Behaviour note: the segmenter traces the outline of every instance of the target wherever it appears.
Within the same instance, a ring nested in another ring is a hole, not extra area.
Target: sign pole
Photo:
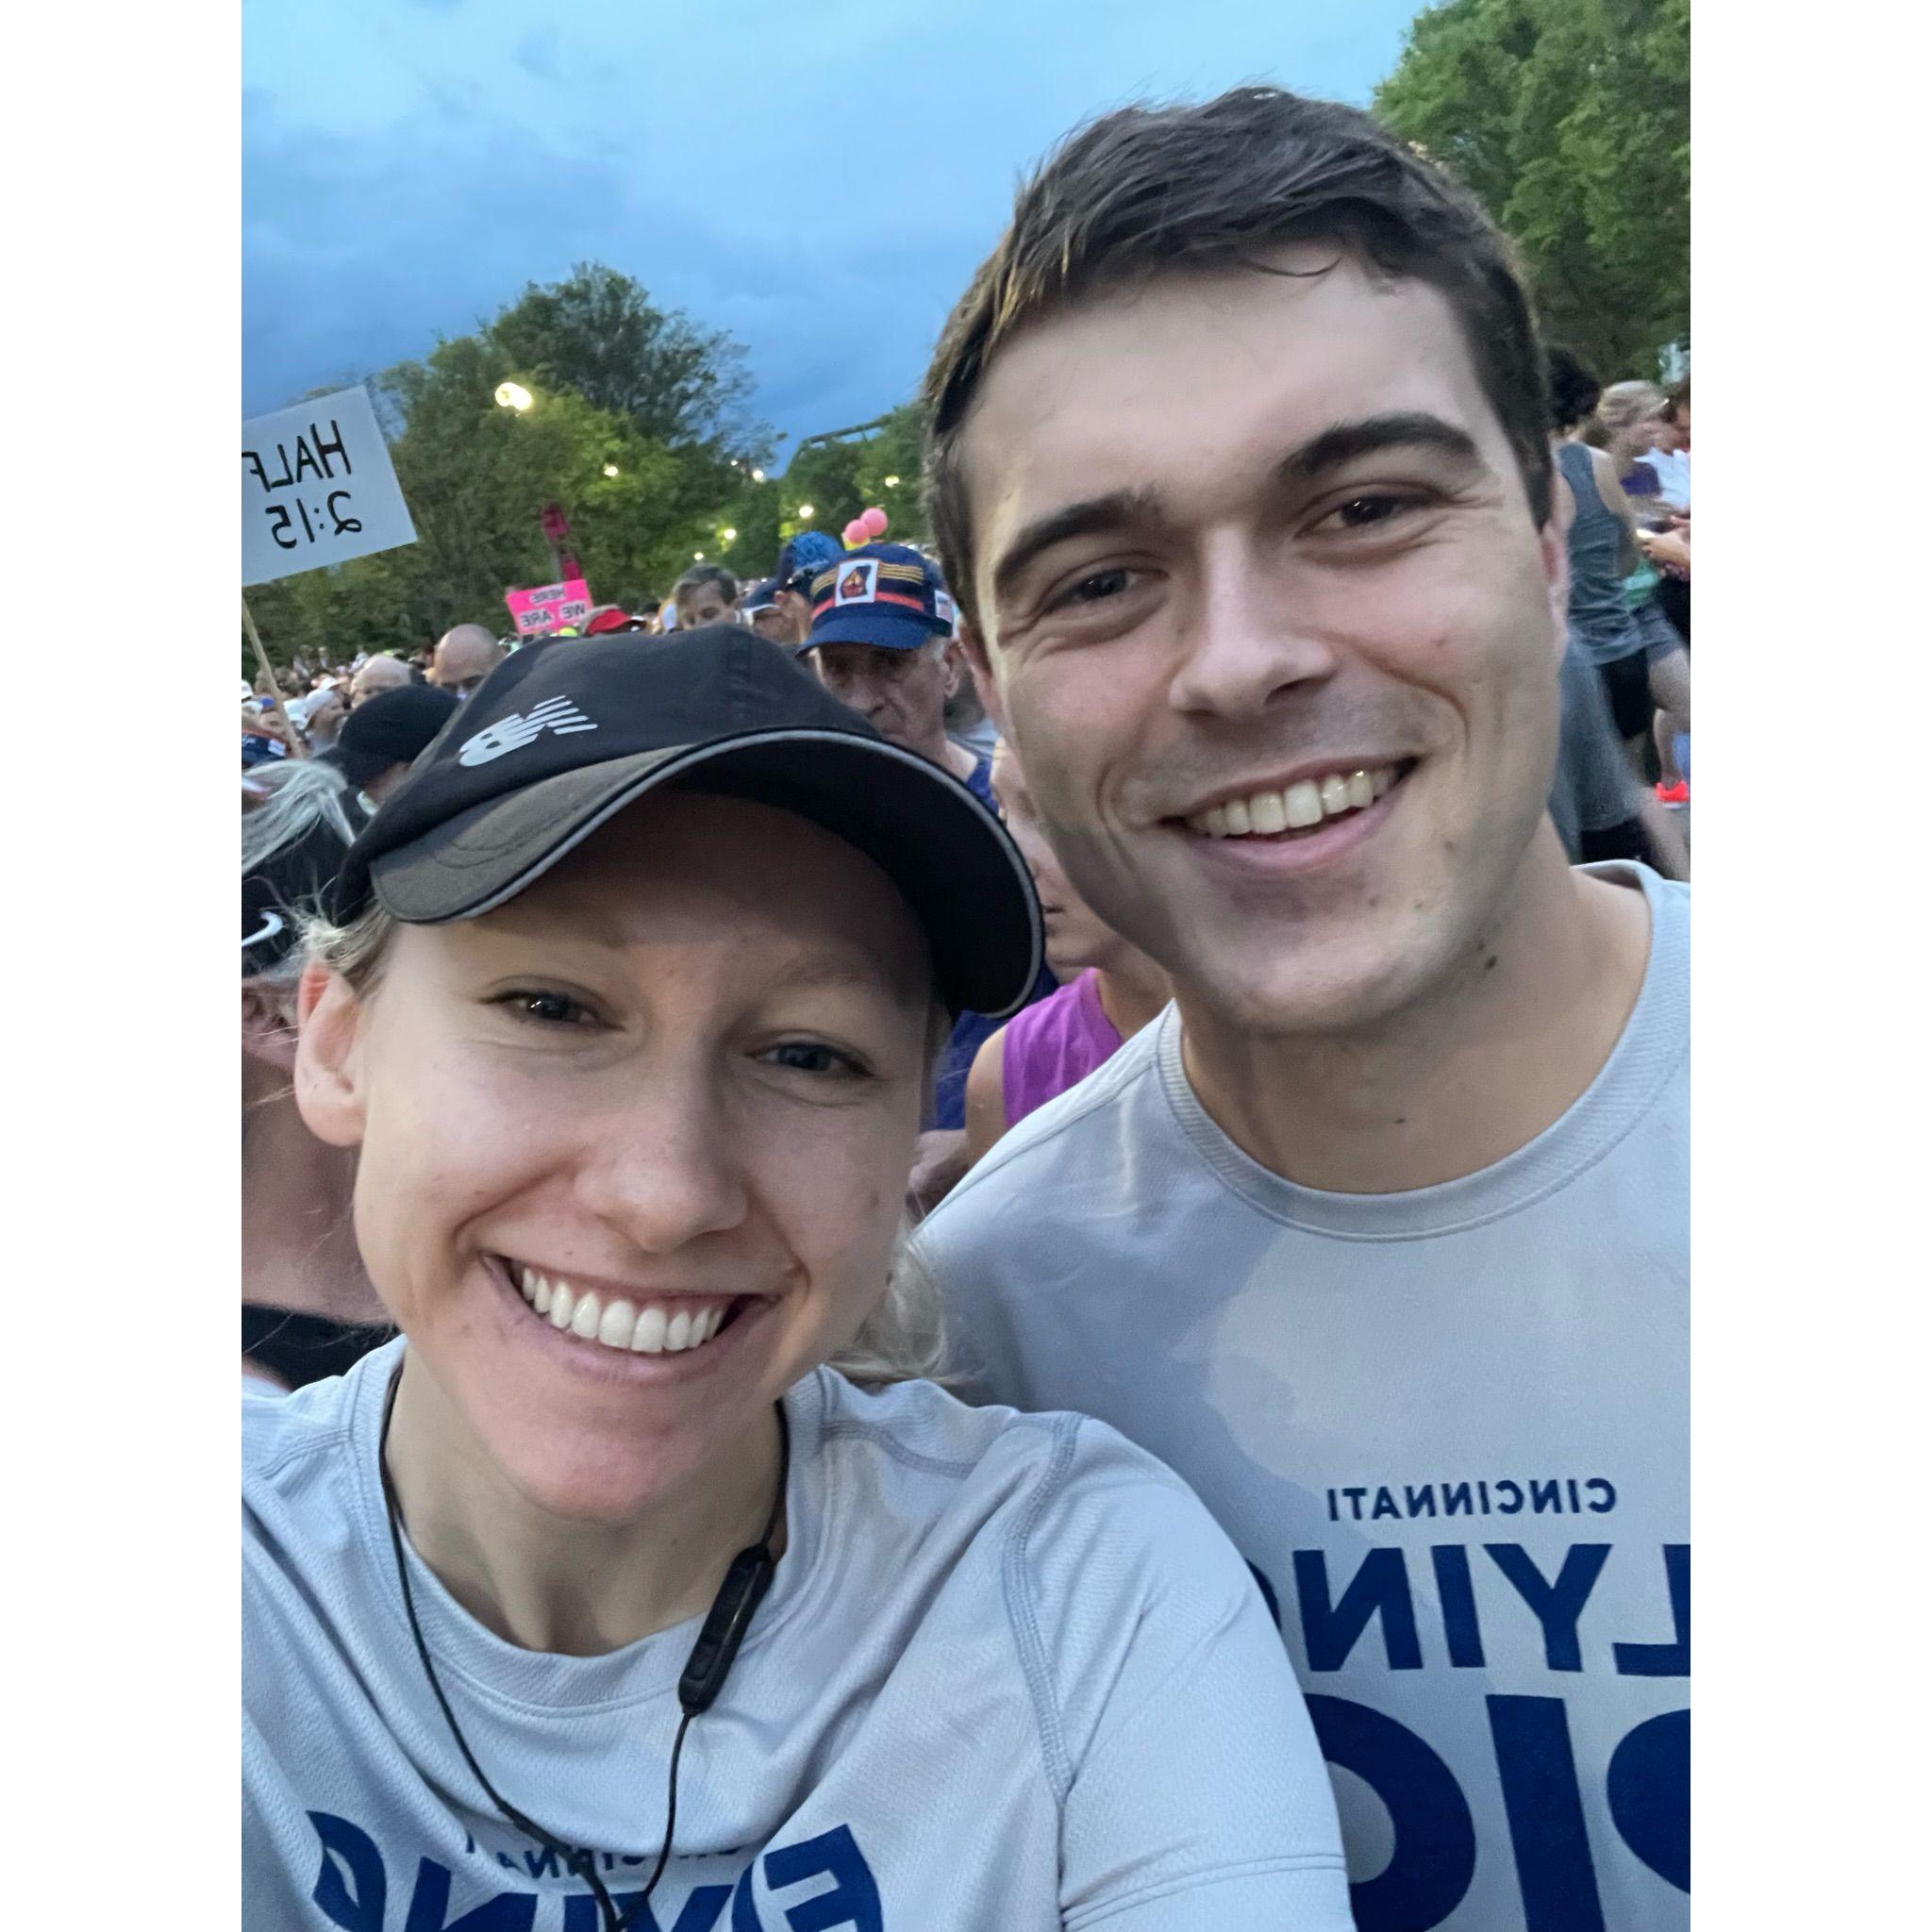
[[[289,749],[291,756],[302,758],[308,755],[301,728],[291,713],[260,639],[244,595],[242,599],[242,609],[244,627],[255,651],[261,673],[267,681],[289,736]]]

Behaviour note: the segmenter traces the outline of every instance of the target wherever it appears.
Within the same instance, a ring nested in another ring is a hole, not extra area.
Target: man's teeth
[[[1262,791],[1207,809],[1187,819],[1189,828],[1208,837],[1271,836],[1290,829],[1306,829],[1330,818],[1369,807],[1393,785],[1398,774],[1396,766],[1332,774],[1319,781],[1306,779],[1282,790]]]
[[[619,1351],[647,1354],[686,1351],[700,1346],[717,1335],[731,1306],[731,1302],[695,1303],[684,1299],[663,1304],[647,1304],[641,1309],[625,1298],[613,1298],[607,1303],[593,1291],[578,1292],[561,1278],[551,1279],[525,1266],[518,1271],[520,1290],[527,1303],[556,1327]]]

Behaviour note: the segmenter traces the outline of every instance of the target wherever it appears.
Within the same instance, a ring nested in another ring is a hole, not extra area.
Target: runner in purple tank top
[[[1158,1014],[1168,999],[1167,978],[1158,967],[1109,928],[1079,899],[1038,826],[1017,756],[1004,741],[994,754],[991,777],[994,802],[1033,874],[1042,907],[1048,964],[1065,983],[1054,994],[1024,1009],[983,1043],[970,1072],[966,1092],[967,1156],[975,1162],[1009,1126],[1084,1078]]]

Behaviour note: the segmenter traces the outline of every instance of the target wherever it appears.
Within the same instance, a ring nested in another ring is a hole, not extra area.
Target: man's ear
[[[1569,623],[1569,589],[1570,572],[1567,530],[1574,512],[1574,501],[1560,474],[1553,478],[1555,490],[1551,513],[1539,533],[1540,549],[1546,578],[1550,609],[1559,658],[1567,641]]]
[[[344,979],[315,963],[304,970],[298,991],[299,1041],[294,1059],[294,1090],[298,1108],[308,1129],[326,1144],[346,1147],[359,1145],[364,1126],[364,1098],[359,1086],[358,1041],[362,1007]]]
[[[992,720],[1000,737],[1010,737],[1008,722],[985,645],[974,622],[961,612],[956,641],[974,683],[981,707]]]
[[[293,1074],[297,1041],[296,1020],[286,986],[266,985],[259,981],[244,980],[242,985],[242,1035],[243,1055],[286,1075]]]

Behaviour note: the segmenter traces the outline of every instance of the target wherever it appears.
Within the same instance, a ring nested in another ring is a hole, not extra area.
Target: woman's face
[[[324,1138],[360,1145],[355,1224],[370,1275],[413,1352],[513,1487],[541,1507],[571,1519],[621,1524],[703,1469],[794,1380],[848,1341],[884,1288],[919,1124],[932,997],[924,940],[895,888],[858,852],[800,818],[742,801],[672,792],[637,805],[508,905],[477,920],[399,929],[377,984],[359,1001],[339,978],[311,986],[298,1087],[306,1117]]]

